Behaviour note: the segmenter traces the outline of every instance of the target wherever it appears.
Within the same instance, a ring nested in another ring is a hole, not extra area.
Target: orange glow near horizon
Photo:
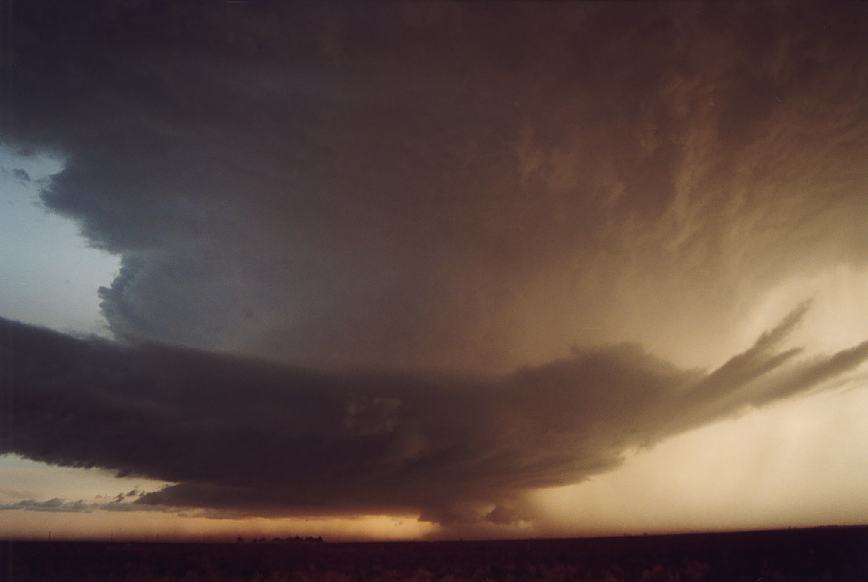
[[[95,511],[91,513],[36,512],[19,510],[4,511],[0,537],[7,538],[40,540],[53,539],[78,540],[153,541],[235,541],[239,535],[245,539],[302,536],[320,536],[329,541],[398,540],[421,539],[438,528],[434,524],[418,521],[414,516],[363,516],[344,518],[272,518],[262,517],[238,519],[219,519],[150,511],[128,512]]]

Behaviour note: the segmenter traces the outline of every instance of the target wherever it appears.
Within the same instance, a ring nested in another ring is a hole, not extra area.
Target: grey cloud
[[[82,513],[88,513],[93,511],[97,504],[86,503],[82,500],[70,501],[60,498],[54,498],[44,501],[39,501],[31,499],[22,500],[15,503],[0,505],[0,510],[20,510],[44,512],[59,512]]]
[[[714,339],[709,329],[726,323],[743,288],[764,290],[794,272],[866,257],[864,197],[868,87],[864,6],[587,5],[505,6],[441,3],[395,7],[259,2],[243,8],[97,2],[93,11],[45,0],[16,6],[15,120],[8,139],[32,150],[58,152],[67,166],[42,193],[47,207],[77,220],[91,243],[123,256],[123,270],[101,293],[103,310],[116,336],[238,351],[304,364],[499,371],[550,360],[567,348],[665,334],[677,348]],[[680,339],[679,327],[691,327],[698,338]]]
[[[0,504],[0,511],[22,510],[27,511],[65,513],[91,513],[97,511],[128,512],[137,511],[168,511],[164,508],[151,506],[144,506],[130,502],[123,501],[123,496],[121,495],[108,502],[86,502],[82,500],[71,501],[63,498],[53,498],[41,501],[33,499],[25,499],[14,503]]]
[[[640,5],[432,3],[395,6],[261,2],[222,4],[94,1],[91,9],[58,0],[16,3],[9,89],[2,94],[4,140],[17,150],[57,155],[66,165],[41,191],[46,207],[76,221],[90,244],[121,256],[121,272],[98,293],[117,343],[62,335],[3,320],[1,365],[13,388],[0,450],[63,466],[97,467],[174,482],[167,489],[100,505],[106,510],[200,508],[209,515],[346,514],[407,511],[455,527],[493,527],[527,520],[524,491],[571,483],[618,466],[626,451],[742,411],[823,387],[862,365],[868,355],[866,343],[829,355],[806,355],[789,341],[807,306],[800,307],[749,347],[710,372],[678,366],[657,355],[711,348],[747,303],[795,275],[808,276],[834,265],[866,263],[868,156],[868,11],[863,5]]]
[[[164,509],[190,507],[247,515],[346,515],[370,512],[412,512],[447,525],[517,523],[528,515],[521,496],[532,489],[572,483],[619,466],[626,451],[741,411],[818,388],[863,364],[868,358],[868,343],[827,356],[798,359],[781,345],[805,311],[802,306],[745,351],[712,372],[681,369],[631,344],[576,351],[569,357],[502,375],[478,376],[452,374],[310,369],[232,355],[147,343],[123,345],[95,338],[75,338],[5,320],[0,338],[5,376],[12,378],[13,424],[0,442],[0,451],[63,466],[99,467],[176,483],[162,490],[146,493],[124,506]]]

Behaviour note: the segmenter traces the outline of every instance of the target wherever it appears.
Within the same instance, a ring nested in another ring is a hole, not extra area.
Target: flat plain
[[[499,580],[700,581],[778,581],[803,580],[839,582],[868,580],[868,526],[774,531],[591,538],[482,541],[327,543],[298,542],[222,543],[165,543],[9,541],[2,542],[2,579],[11,581],[60,580],[115,580],[164,581],[233,580],[242,581],[324,580],[335,581],[358,580]]]

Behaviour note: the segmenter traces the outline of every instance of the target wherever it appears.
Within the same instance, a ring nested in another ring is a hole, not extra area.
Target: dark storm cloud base
[[[799,350],[781,348],[808,308],[805,304],[759,338],[753,346],[710,373],[680,369],[629,344],[575,352],[571,357],[501,376],[483,377],[376,371],[321,371],[232,355],[147,343],[125,345],[95,338],[79,338],[0,319],[0,366],[6,389],[0,412],[10,420],[0,442],[0,451],[62,466],[97,467],[176,483],[160,491],[145,494],[133,502],[143,508],[203,507],[231,515],[355,515],[363,513],[415,513],[425,520],[471,528],[483,522],[506,524],[532,519],[522,497],[531,489],[569,484],[620,465],[627,450],[653,445],[666,437],[754,407],[820,388],[868,360],[868,342],[827,356],[799,359]]]

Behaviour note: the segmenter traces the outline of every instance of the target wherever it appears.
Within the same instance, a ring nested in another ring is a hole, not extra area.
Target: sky
[[[0,536],[152,539],[311,534],[334,539],[412,539],[558,536],[868,524],[868,96],[868,6],[864,3],[325,3],[35,0],[3,5],[0,111],[0,413]]]

